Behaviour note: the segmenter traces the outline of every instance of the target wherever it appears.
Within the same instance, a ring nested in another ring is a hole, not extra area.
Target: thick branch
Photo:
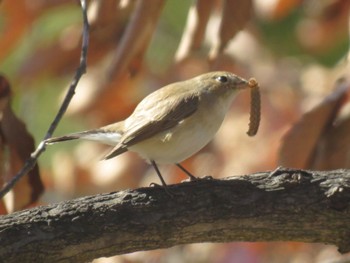
[[[99,257],[126,253],[136,251],[170,247],[175,245],[200,242],[265,241],[287,241],[318,242],[338,245],[341,252],[350,251],[350,207],[350,170],[340,170],[325,172],[313,172],[284,170],[269,177],[267,172],[218,180],[210,179],[178,184],[169,187],[176,196],[172,198],[162,189],[157,187],[143,188],[85,197],[60,203],[17,212],[0,218],[0,261],[13,262],[82,262]]]

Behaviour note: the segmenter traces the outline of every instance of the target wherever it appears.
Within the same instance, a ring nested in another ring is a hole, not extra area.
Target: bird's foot
[[[278,166],[278,167],[269,173],[268,178],[272,178],[272,177],[285,173],[283,172],[288,172],[299,173],[299,174],[304,172],[305,174],[305,172],[300,170],[300,169],[293,168],[289,168],[281,166]]]
[[[183,182],[191,182],[205,180],[213,180],[214,178],[212,176],[208,175],[206,176],[200,177],[196,177],[194,176],[190,177],[187,179],[180,181]]]
[[[268,178],[271,178],[275,176],[281,172],[282,172],[283,168],[282,166],[278,166],[278,167],[274,169],[274,170],[269,173]]]

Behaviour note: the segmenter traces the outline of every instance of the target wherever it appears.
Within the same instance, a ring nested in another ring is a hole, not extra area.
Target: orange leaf
[[[321,137],[330,130],[339,111],[347,98],[347,94],[349,87],[348,83],[338,86],[333,93],[328,96],[317,106],[312,110],[304,114],[300,120],[287,132],[283,139],[283,143],[280,149],[279,158],[279,164],[286,167],[290,167],[304,169],[310,168],[314,162],[316,147],[319,145]]]
[[[65,28],[59,36],[59,41],[46,46],[39,45],[37,49],[32,51],[30,56],[21,64],[20,73],[21,77],[29,80],[34,79],[43,74],[47,74],[51,73],[56,75],[63,74],[74,71],[81,52],[81,24],[78,22]],[[115,43],[119,41],[120,37],[124,31],[126,22],[134,2],[130,3],[127,8],[117,8],[117,1],[94,1],[89,6],[90,29],[89,50],[88,55],[89,67],[98,63],[115,47]]]
[[[10,104],[10,86],[4,77],[0,76],[0,110],[1,114],[0,125],[0,131],[3,143],[2,147],[3,155],[8,158],[2,158],[3,165],[2,178],[9,180],[22,167],[24,163],[30,156],[30,155],[34,150],[34,139],[28,132],[23,122],[15,116],[15,115],[12,111]],[[28,175],[21,178],[14,188],[12,190],[12,209],[15,210],[21,209],[29,205],[37,200],[43,191],[43,185],[40,178],[38,165],[34,165],[36,166],[30,171]]]
[[[252,10],[252,0],[225,0],[223,8],[222,20],[220,26],[219,36],[219,40],[210,52],[210,59],[215,59],[219,54],[223,52],[226,47],[228,43],[239,31],[243,29],[243,28],[251,18]]]
[[[287,16],[293,12],[294,10],[302,5],[302,1],[300,0],[281,0],[277,1],[273,10],[270,11],[272,11],[271,18],[277,20],[285,18]]]
[[[187,57],[190,52],[200,48],[201,44],[202,44],[205,33],[206,27],[212,10],[215,3],[215,1],[211,0],[198,0],[195,5],[192,6],[189,11],[185,29],[182,35],[182,39],[176,54],[176,60],[180,61]]]
[[[347,118],[336,124],[336,126],[324,134],[321,139],[315,152],[315,157],[312,166],[313,169],[322,170],[329,170],[343,168],[350,168],[350,120],[349,115]]]
[[[130,65],[141,59],[154,31],[159,17],[163,8],[165,1],[161,0],[154,0],[152,1],[137,1],[134,12],[131,17],[131,21],[127,27],[119,45],[114,54],[110,72],[110,76],[114,75],[117,79],[120,74],[124,73],[126,69],[130,69]]]

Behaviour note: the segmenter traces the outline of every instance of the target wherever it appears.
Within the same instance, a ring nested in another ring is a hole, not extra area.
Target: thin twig
[[[67,109],[75,93],[76,86],[80,80],[81,76],[86,73],[87,57],[89,38],[89,27],[86,8],[86,0],[80,0],[81,4],[83,19],[82,47],[79,66],[76,71],[75,75],[71,83],[64,100],[56,116],[50,126],[44,138],[40,143],[37,148],[26,161],[21,170],[1,189],[0,194],[0,198],[3,198],[5,194],[9,192],[13,188],[17,181],[29,172],[35,165],[41,153],[45,151],[46,147],[45,140],[51,137],[53,133]]]

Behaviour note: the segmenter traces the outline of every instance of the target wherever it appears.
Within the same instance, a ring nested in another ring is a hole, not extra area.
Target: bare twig
[[[75,90],[80,79],[82,75],[86,72],[88,44],[89,42],[89,27],[86,9],[86,0],[80,0],[81,4],[83,19],[82,45],[82,47],[79,66],[76,71],[75,75],[71,83],[64,100],[56,116],[50,126],[44,138],[40,143],[35,151],[31,155],[27,160],[20,171],[1,189],[0,194],[0,198],[3,198],[5,194],[9,192],[13,188],[17,181],[29,172],[35,165],[41,153],[45,151],[46,147],[45,142],[46,139],[50,138],[67,109],[71,100],[75,94]]]

